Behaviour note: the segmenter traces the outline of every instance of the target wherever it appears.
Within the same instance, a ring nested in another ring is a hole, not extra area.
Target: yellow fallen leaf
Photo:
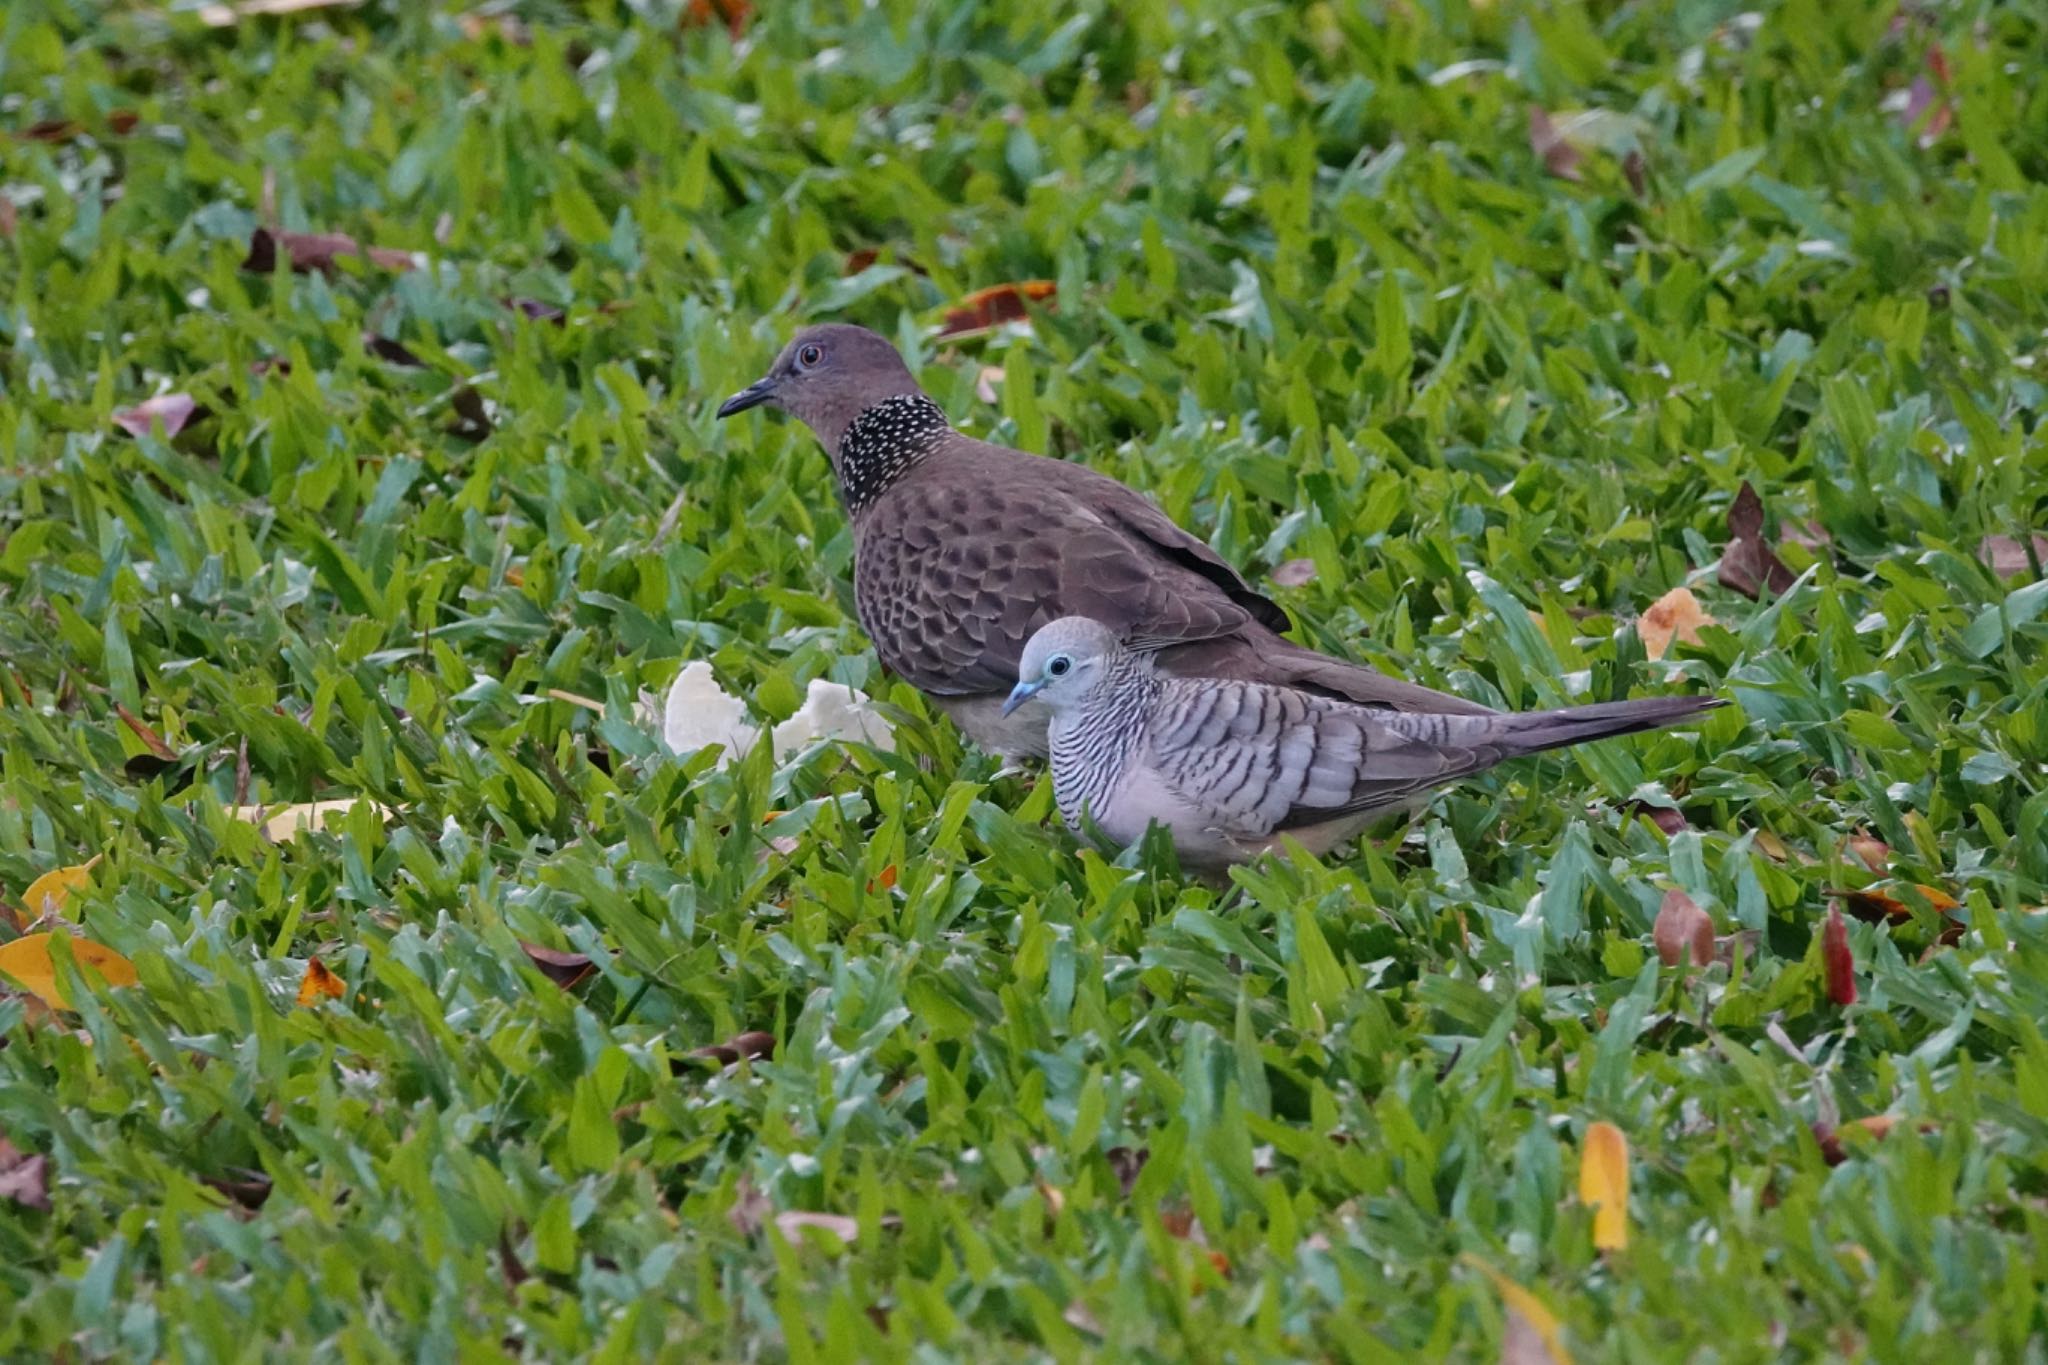
[[[24,936],[0,947],[0,971],[51,1007],[69,1009],[71,1005],[63,990],[51,953],[52,933],[41,932]],[[138,979],[133,965],[122,955],[102,945],[79,939],[69,939],[69,946],[73,961],[81,969],[90,967],[98,971],[111,987],[135,985]]]
[[[1622,1250],[1628,1245],[1629,1154],[1627,1140],[1618,1127],[1603,1120],[1590,1124],[1585,1135],[1579,1179],[1579,1200],[1594,1208],[1593,1242],[1597,1250]]]
[[[61,914],[71,892],[89,885],[91,870],[101,858],[96,856],[85,863],[56,869],[44,874],[31,883],[23,894],[22,901],[30,923],[45,916]]]
[[[1704,611],[1690,590],[1682,586],[1670,590],[1643,612],[1638,622],[1638,633],[1649,659],[1658,661],[1667,653],[1674,639],[1687,644],[1699,644],[1699,627],[1715,622]]]
[[[324,829],[342,818],[365,798],[353,797],[282,805],[239,805],[226,807],[233,818],[259,825],[265,837],[274,842],[282,842],[303,829]],[[388,818],[389,810],[370,802],[379,813]]]
[[[1461,1259],[1487,1276],[1501,1296],[1508,1319],[1503,1361],[1521,1365],[1536,1365],[1546,1361],[1553,1365],[1572,1365],[1572,1358],[1563,1343],[1560,1322],[1537,1296],[1476,1256],[1467,1252]]]
[[[343,981],[314,956],[309,958],[297,996],[297,1005],[312,1006],[327,998],[341,999],[346,997],[346,987]]]

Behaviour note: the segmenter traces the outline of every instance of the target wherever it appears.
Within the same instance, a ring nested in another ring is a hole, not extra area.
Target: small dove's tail
[[[1505,714],[1482,718],[1450,717],[1454,730],[1466,724],[1491,730],[1489,737],[1513,755],[1528,755],[1575,744],[1666,727],[1727,704],[1724,699],[1707,696],[1666,696],[1602,703],[1544,711]]]

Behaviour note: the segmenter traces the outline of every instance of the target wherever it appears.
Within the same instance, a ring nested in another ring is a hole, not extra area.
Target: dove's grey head
[[[1119,674],[1117,666],[1128,657],[1117,635],[1109,627],[1089,617],[1069,616],[1051,621],[1034,633],[1025,646],[1019,665],[1020,680],[1002,708],[1006,715],[1031,698],[1038,697],[1057,713],[1081,705],[1096,688]]]
[[[887,400],[923,394],[896,349],[883,337],[867,329],[847,324],[824,324],[806,328],[793,337],[764,376],[725,401],[716,412],[721,419],[755,407],[770,407],[798,418],[815,433],[837,465],[843,433],[858,417]]]

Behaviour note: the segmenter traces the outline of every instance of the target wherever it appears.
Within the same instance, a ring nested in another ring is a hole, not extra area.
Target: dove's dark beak
[[[776,386],[772,377],[764,377],[729,398],[717,409],[716,417],[722,419],[769,402],[775,397]]]
[[[1001,715],[1007,717],[1041,690],[1045,684],[1042,679],[1037,681],[1020,681],[1012,691],[1001,709]]]

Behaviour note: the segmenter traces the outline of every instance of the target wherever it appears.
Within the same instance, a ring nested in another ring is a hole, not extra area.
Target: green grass
[[[1298,5],[764,3],[743,37],[677,22],[675,3],[514,5],[531,41],[398,0],[219,28],[141,8],[29,0],[0,17],[0,121],[74,120],[76,136],[2,143],[0,270],[0,897],[98,854],[78,931],[131,957],[142,981],[54,1020],[0,1000],[0,1134],[51,1163],[49,1212],[0,1200],[0,1356],[75,1359],[1346,1359],[1494,1357],[1505,1321],[1488,1265],[1548,1303],[1580,1360],[2048,1359],[2048,592],[2030,563],[1997,577],[1978,547],[2048,523],[2048,20],[2038,6],[1764,3]],[[1254,576],[1308,557],[1317,577],[1279,592],[1311,641],[1515,708],[1666,685],[1735,701],[1692,729],[1520,765],[1441,798],[1398,845],[1246,872],[1225,892],[1074,850],[1037,779],[1005,776],[878,670],[850,611],[850,544],[816,445],[794,425],[711,417],[802,318],[862,320],[905,340],[936,397],[975,434],[1086,460],[1145,489]],[[772,722],[828,673],[898,707],[895,754],[820,750],[780,770],[666,759],[631,706],[702,656]],[[1935,915],[1850,927],[1861,1003],[1828,1003],[1818,933],[1829,889],[1879,881],[1843,845],[1860,828],[1889,844],[1893,877],[1955,894],[1968,932],[1942,946]],[[1778,528],[1820,527],[1830,547],[1781,550],[1798,582],[1758,604],[1715,582],[1731,499],[1750,482]],[[1594,1119],[1617,1123],[1634,1153],[1630,1247],[1602,1258],[1576,1194],[1580,1137]],[[345,259],[330,277],[240,269],[260,221],[424,254],[412,272]],[[977,287],[1038,277],[1060,290],[1033,328],[952,344],[929,339],[947,304]],[[1650,922],[1675,887],[1744,939],[1735,966],[1660,971]],[[274,845],[223,811],[251,802],[366,795],[393,811]],[[1720,625],[1651,663],[1632,618],[1685,583]],[[1545,172],[1528,107],[1594,119],[1574,180]],[[171,440],[122,434],[111,416],[165,388],[209,409]],[[588,953],[598,972],[567,992],[532,968],[519,940]],[[724,1069],[689,1052],[751,1029],[774,1034],[774,1056]],[[1897,1118],[1830,1167],[1811,1124]],[[1910,129],[1897,106],[1940,51],[1942,110]],[[311,954],[344,978],[343,1002],[292,1003]],[[775,1231],[788,1210],[846,1215],[854,1233]],[[254,1212],[204,1182],[269,1180]],[[118,703],[179,754],[151,762]],[[1684,811],[1675,835],[1632,813],[1636,801]]]

